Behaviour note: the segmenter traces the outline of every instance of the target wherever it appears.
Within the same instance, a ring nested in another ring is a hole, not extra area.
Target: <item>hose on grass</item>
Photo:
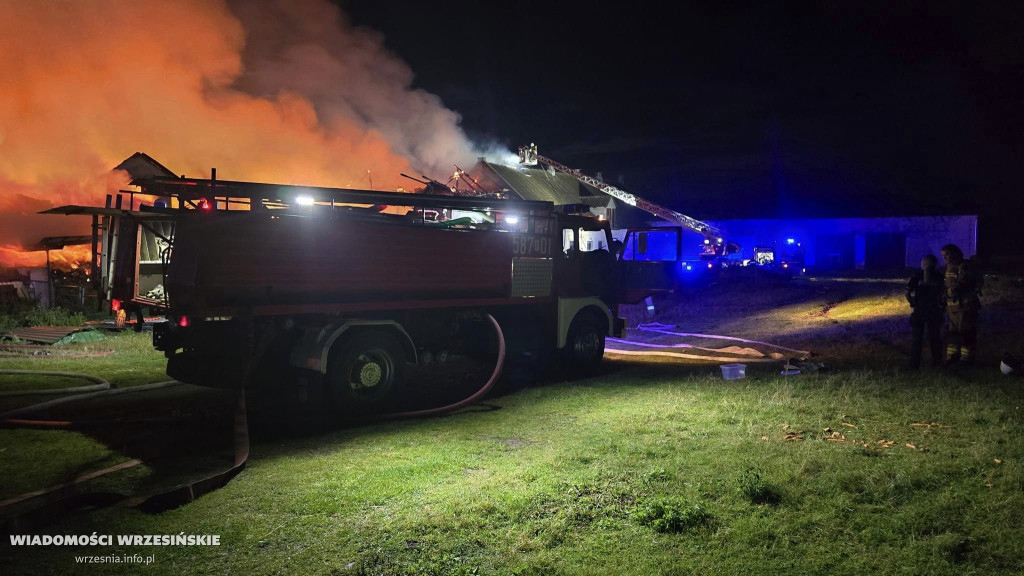
[[[66,428],[72,426],[72,422],[54,421],[41,421],[18,419],[18,417],[60,405],[92,398],[103,397],[139,392],[180,385],[179,381],[166,381],[124,388],[111,388],[109,383],[98,377],[82,374],[62,372],[11,370],[0,370],[0,374],[11,373],[69,377],[79,377],[102,382],[94,387],[90,386],[57,390],[63,393],[69,393],[73,390],[83,391],[86,393],[73,393],[74,395],[43,402],[5,412],[0,414],[0,427],[26,426],[43,427],[57,427]]]
[[[86,374],[57,371],[19,370],[1,369],[0,375],[35,375],[83,379],[94,383],[92,385],[67,388],[0,391],[0,397],[5,397],[49,394],[78,394],[110,389],[110,383],[102,378]],[[1,420],[3,415],[0,415]]]
[[[655,356],[679,358],[693,360],[701,360],[719,362],[735,362],[739,361],[751,363],[775,363],[782,362],[785,360],[773,358],[744,358],[690,354],[660,350],[648,350],[640,351],[611,348],[606,347],[605,351],[610,353],[631,356]],[[629,341],[621,341],[630,344],[636,344]]]
[[[2,528],[19,528],[25,523],[59,516],[74,506],[111,504],[137,508],[147,512],[158,512],[182,505],[226,484],[245,467],[249,454],[249,440],[244,390],[240,391],[234,415],[234,438],[235,454],[233,466],[221,472],[154,494],[126,498],[120,494],[101,493],[67,496],[69,492],[79,483],[140,464],[140,460],[133,460],[82,476],[70,482],[46,489],[39,490],[0,502],[0,516],[11,505],[37,498],[48,498],[43,505],[27,513],[10,517],[2,521]],[[0,426],[71,428],[75,422],[31,420],[12,418],[71,401],[160,388],[181,384],[175,380],[120,389],[104,390],[49,401],[0,414]],[[458,402],[435,408],[385,414],[386,419],[425,417],[453,411],[473,404],[489,392],[500,378],[505,358],[506,346],[504,335],[498,322],[491,314],[485,314],[497,336],[498,356],[495,367],[489,379],[477,392]],[[21,373],[36,373],[32,371],[17,371]]]
[[[809,356],[813,354],[809,351],[794,349],[767,342],[730,336],[708,334],[681,332],[677,332],[666,329],[673,328],[676,326],[656,323],[650,324],[640,324],[638,327],[641,331],[645,331],[683,337],[692,337],[736,341],[751,344],[766,346],[804,356]]]
[[[112,349],[104,349],[97,352],[76,352],[89,349],[69,346],[35,345],[24,345],[0,344],[0,358],[18,358],[61,359],[96,358],[110,356],[116,352]],[[40,354],[41,350],[47,354]]]
[[[58,485],[20,495],[0,502],[0,532],[13,532],[63,517],[68,511],[80,508],[113,505],[136,508],[148,512],[158,512],[170,509],[192,501],[204,494],[224,485],[244,468],[249,454],[249,440],[244,391],[239,391],[234,416],[234,462],[230,468],[160,492],[137,496],[128,496],[114,492],[77,493],[76,488],[79,484],[108,474],[137,466],[143,462],[135,459],[84,475]],[[177,381],[165,381],[126,388],[109,389],[61,398],[13,410],[0,414],[0,428],[70,429],[82,425],[82,421],[63,421],[24,419],[14,417],[31,414],[57,405],[86,399],[153,390],[183,384]],[[38,506],[26,508],[28,501],[43,500]]]
[[[444,406],[429,409],[390,413],[381,416],[386,419],[395,419],[425,417],[454,411],[475,403],[490,391],[499,379],[502,372],[506,350],[506,345],[503,332],[497,320],[490,314],[485,314],[490,323],[496,336],[498,345],[498,358],[494,369],[488,381],[474,394],[460,401]]]
[[[786,359],[772,357],[766,358],[706,355],[702,354],[691,354],[673,351],[677,349],[686,349],[710,352],[719,352],[723,349],[710,348],[691,345],[686,343],[662,344],[615,338],[608,338],[609,341],[636,347],[649,348],[654,348],[658,350],[628,350],[620,348],[605,348],[606,351],[615,354],[630,356],[655,356],[719,362],[732,362],[741,361],[751,363],[770,363],[783,361]],[[667,330],[676,326],[657,323],[638,325],[639,330],[674,336],[713,339],[741,342],[747,344],[764,346],[805,356],[810,356],[812,352],[799,350],[761,341],[730,336],[682,332]]]

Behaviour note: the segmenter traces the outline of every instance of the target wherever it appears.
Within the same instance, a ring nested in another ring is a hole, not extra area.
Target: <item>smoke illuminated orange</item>
[[[413,76],[407,65],[386,50],[378,34],[351,25],[337,7],[326,0],[231,2],[200,0],[77,0],[73,2],[0,2],[0,199],[0,254],[0,264],[38,262],[42,254],[20,255],[12,247],[34,245],[42,236],[89,234],[88,217],[35,216],[37,211],[64,204],[102,205],[104,195],[126,186],[125,176],[108,171],[136,151],[145,152],[171,169],[193,177],[207,177],[214,166],[220,178],[345,187],[368,187],[371,170],[377,189],[395,189],[405,183],[399,173],[448,170],[452,161],[471,161],[478,154],[458,126],[459,117],[431,94],[412,88]]]

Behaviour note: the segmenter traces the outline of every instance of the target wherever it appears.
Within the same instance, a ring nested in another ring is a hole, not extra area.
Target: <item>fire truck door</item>
[[[157,306],[163,304],[164,298],[163,274],[165,261],[169,255],[169,246],[173,239],[173,221],[148,218],[143,219],[127,215],[117,217],[118,234],[113,255],[114,266],[111,280],[112,298],[144,306]]]
[[[622,295],[621,300],[628,303],[637,302],[652,294],[675,290],[678,284],[677,274],[681,265],[681,230],[677,226],[667,228],[627,229],[620,261]]]

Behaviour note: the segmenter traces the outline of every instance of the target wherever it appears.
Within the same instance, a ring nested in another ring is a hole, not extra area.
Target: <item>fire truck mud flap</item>
[[[216,388],[236,388],[240,387],[244,378],[245,367],[244,362],[241,358],[231,357],[201,356],[188,352],[180,352],[168,358],[166,374],[176,380],[192,384]]]

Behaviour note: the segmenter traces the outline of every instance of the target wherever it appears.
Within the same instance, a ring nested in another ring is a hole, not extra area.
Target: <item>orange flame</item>
[[[68,246],[62,249],[50,251],[50,265],[52,269],[66,272],[82,268],[88,269],[92,255],[91,248],[87,246]],[[46,265],[47,257],[45,251],[25,251],[15,246],[0,246],[0,262],[4,262],[7,267],[42,267]]]
[[[399,174],[411,171],[410,158],[421,171],[478,156],[458,126],[459,115],[445,108],[437,97],[412,87],[413,72],[386,49],[378,34],[351,25],[337,7],[326,0],[306,0],[228,3],[204,0],[82,0],[60,4],[57,10],[51,2],[0,2],[0,228],[0,264],[39,262],[42,254],[20,253],[16,247],[33,245],[43,236],[89,234],[87,218],[34,215],[42,209],[67,204],[102,205],[103,196],[125,186],[124,176],[106,173],[137,150],[146,152],[170,168],[194,177],[207,176],[212,166],[226,179],[338,186],[364,182],[369,166],[378,177],[378,189],[395,189],[404,183]]]

